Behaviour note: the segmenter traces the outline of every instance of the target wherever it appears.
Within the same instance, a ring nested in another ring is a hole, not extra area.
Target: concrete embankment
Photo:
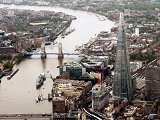
[[[47,118],[51,119],[52,118],[52,114],[49,114],[43,113],[41,114],[0,114],[0,119],[31,119],[42,118],[40,119],[45,118],[46,119]]]

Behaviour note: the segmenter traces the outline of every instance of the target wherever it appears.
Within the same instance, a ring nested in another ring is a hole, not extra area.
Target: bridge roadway
[[[23,54],[27,56],[28,55],[41,55],[41,53],[34,53],[30,52],[26,52]],[[63,55],[80,55],[80,53],[63,53]],[[59,55],[59,53],[44,53],[47,55]]]
[[[37,119],[37,120],[41,118],[41,120],[43,119],[47,120],[51,120],[52,118],[52,114],[47,114],[43,113],[41,114],[0,114],[0,119],[11,119],[9,120],[14,119],[25,119],[23,120],[31,119],[29,120],[33,119]]]

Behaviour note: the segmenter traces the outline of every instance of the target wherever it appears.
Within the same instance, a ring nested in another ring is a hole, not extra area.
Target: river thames
[[[0,113],[3,114],[16,114],[21,113],[25,114],[34,113],[52,113],[52,107],[51,102],[48,102],[48,100],[44,100],[39,103],[36,103],[34,99],[38,97],[38,95],[42,94],[44,98],[47,98],[48,93],[52,92],[51,91],[52,85],[53,83],[51,79],[47,78],[40,90],[36,90],[36,80],[39,74],[42,73],[48,73],[55,77],[59,74],[59,70],[57,66],[61,65],[65,62],[73,60],[76,56],[64,56],[64,57],[63,61],[59,61],[57,58],[58,56],[53,55],[49,55],[46,59],[41,59],[41,57],[39,56],[34,56],[26,58],[18,64],[14,66],[14,69],[19,68],[18,72],[11,80],[7,80],[7,77],[3,77],[0,86]],[[101,31],[109,31],[109,33],[112,26],[113,28],[114,24],[111,20],[106,19],[105,21],[101,21],[97,18],[96,14],[88,14],[88,12],[76,10],[67,9],[67,8],[58,7],[36,6],[13,5],[8,5],[0,4],[0,8],[15,9],[28,9],[38,11],[42,10],[46,10],[58,12],[62,12],[71,15],[78,17],[75,21],[74,19],[68,29],[73,29],[73,28],[77,29],[75,31],[64,38],[59,37],[54,41],[61,42],[65,51],[70,52],[74,52],[75,46],[84,44],[89,41],[90,37],[94,37]],[[53,46],[48,46],[47,48],[46,46],[46,51],[57,51],[57,48]]]

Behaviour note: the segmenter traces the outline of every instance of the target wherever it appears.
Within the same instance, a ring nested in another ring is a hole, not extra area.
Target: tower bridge
[[[61,41],[58,45],[58,58],[61,59],[63,58],[62,45]]]
[[[46,58],[46,57],[45,44],[45,42],[42,42],[41,47],[41,58]]]
[[[36,51],[32,52],[28,52],[26,51],[24,52],[24,56],[25,56],[40,55],[42,59],[43,58],[46,58],[48,54],[49,55],[58,55],[58,58],[61,59],[65,56],[63,55],[78,55],[81,53],[73,52],[62,52],[67,49],[63,48],[61,41],[58,45],[52,45],[48,46],[51,48],[49,49],[53,49],[53,47],[58,47],[58,52],[46,52],[45,46],[46,48],[45,43],[46,42],[42,42],[40,50],[41,52]]]

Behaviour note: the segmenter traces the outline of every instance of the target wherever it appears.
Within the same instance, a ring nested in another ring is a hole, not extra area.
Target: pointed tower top
[[[119,21],[119,26],[123,26],[124,19],[124,15],[121,11]]]
[[[120,14],[119,21],[118,34],[118,42],[122,42],[123,41],[125,45],[126,40],[125,35],[124,23],[123,25],[124,21],[124,16],[122,12]]]
[[[120,18],[124,18],[122,17],[124,16],[122,12],[120,12]]]

